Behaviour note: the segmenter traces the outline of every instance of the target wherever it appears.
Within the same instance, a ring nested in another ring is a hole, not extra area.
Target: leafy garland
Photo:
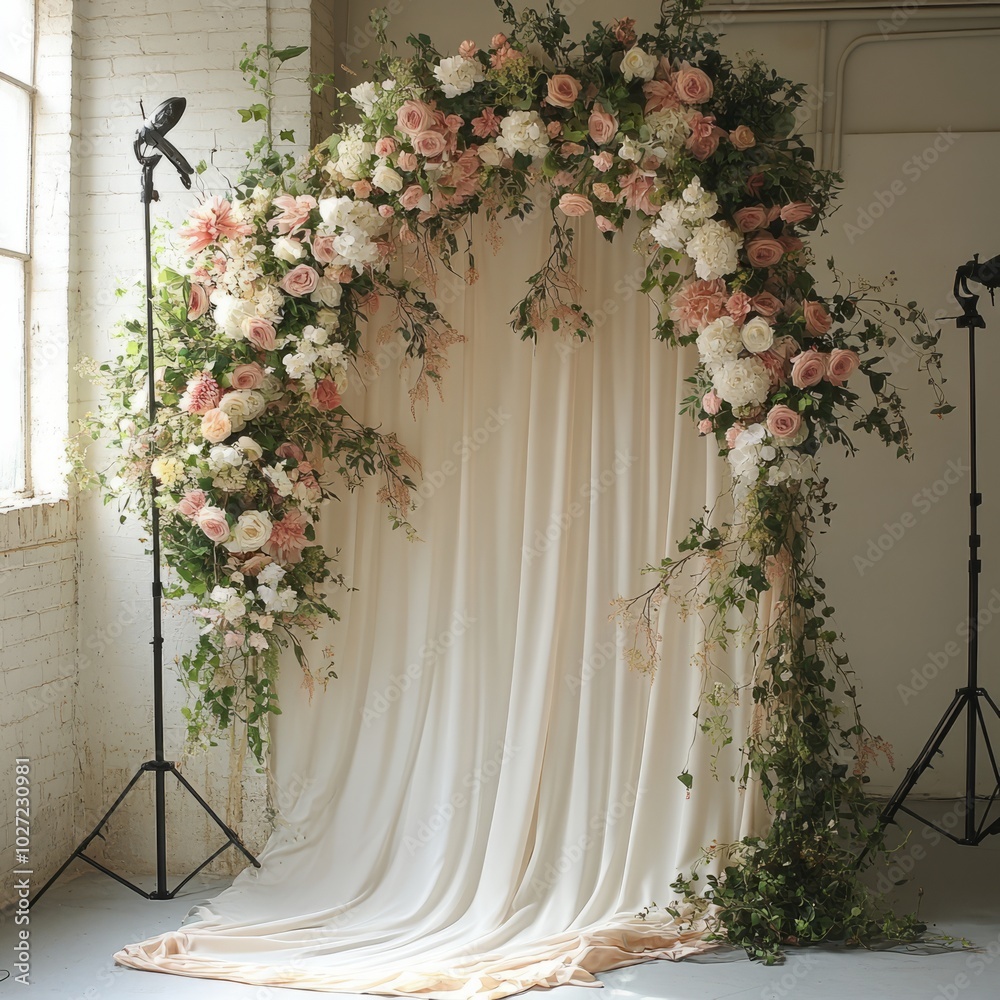
[[[482,49],[471,42],[444,58],[425,34],[409,39],[415,55],[400,58],[386,42],[384,13],[373,15],[382,52],[369,79],[340,97],[358,113],[299,163],[277,150],[270,126],[270,93],[277,66],[304,50],[257,47],[241,64],[264,100],[241,113],[267,126],[231,196],[206,198],[179,233],[185,245],[172,261],[161,251],[156,296],[158,421],[144,420],[145,371],[139,323],[127,323],[123,354],[94,371],[110,400],[85,428],[117,449],[109,467],[96,475],[107,499],[124,494],[142,518],[155,482],[172,598],[193,603],[204,624],[196,649],[180,657],[181,675],[193,695],[188,731],[199,740],[242,719],[257,760],[263,760],[280,648],[293,648],[309,685],[335,676],[332,666],[310,667],[301,641],[336,616],[325,589],[344,582],[313,532],[323,503],[375,476],[394,525],[413,537],[407,519],[419,466],[397,439],[354,418],[342,401],[349,381],[376,367],[361,345],[360,324],[390,303],[379,341],[399,334],[415,370],[410,392],[414,407],[441,386],[449,346],[460,340],[431,299],[441,267],[477,278],[465,224],[482,212],[498,240],[499,220],[536,212],[535,197],[549,198],[552,252],[512,311],[513,330],[533,340],[545,329],[587,338],[593,321],[576,302],[572,222],[591,218],[609,242],[631,217],[641,223],[636,248],[648,259],[642,290],[661,306],[654,336],[672,345],[697,343],[701,359],[684,406],[731,464],[737,515],[730,524],[699,518],[645,595],[617,601],[616,617],[633,630],[632,665],[655,668],[659,607],[666,596],[704,617],[702,729],[720,746],[733,741],[726,718],[746,687],[718,676],[712,653],[749,637],[758,667],[750,687],[758,718],[745,746],[741,782],[759,781],[774,819],[768,835],[707,853],[726,865],[698,898],[693,875],[675,883],[689,898],[713,904],[718,932],[770,962],[784,943],[915,934],[919,925],[879,912],[853,872],[858,845],[882,846],[863,789],[865,764],[886,746],[860,724],[852,680],[815,567],[814,534],[832,511],[814,455],[824,441],[854,449],[851,431],[872,432],[909,459],[910,439],[899,393],[879,365],[900,330],[914,342],[942,414],[949,410],[938,385],[938,335],[913,303],[903,308],[880,297],[881,288],[839,286],[833,297],[819,294],[805,237],[831,209],[839,177],[817,169],[793,128],[805,92],[755,60],[734,67],[696,21],[700,0],[665,5],[653,32],[638,35],[630,18],[599,25],[577,43],[555,4],[518,14],[507,0],[494,0],[510,29]],[[734,624],[733,612],[752,612],[769,590],[777,601],[769,622]],[[863,406],[851,382],[865,381],[872,400]],[[854,707],[842,722],[842,698]]]

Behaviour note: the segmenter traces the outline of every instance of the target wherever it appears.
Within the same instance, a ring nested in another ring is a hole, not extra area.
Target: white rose
[[[280,259],[293,264],[305,257],[306,251],[300,240],[286,236],[280,236],[273,242],[273,253]]]
[[[239,340],[244,339],[243,320],[256,317],[255,305],[252,301],[241,299],[217,288],[210,296],[210,300],[214,308],[214,320],[219,328],[228,339]]]
[[[380,95],[379,91],[371,81],[365,81],[351,89],[350,93],[350,97],[357,107],[367,115],[371,115],[375,105]]]
[[[484,80],[483,67],[477,59],[468,59],[462,56],[455,56],[443,59],[433,71],[435,78],[441,83],[443,92],[446,97],[453,98],[471,91],[475,84]]]
[[[549,137],[544,123],[536,111],[513,111],[501,120],[501,134],[496,140],[496,144],[499,149],[511,156],[518,152],[533,157],[543,156],[548,151]]]
[[[713,375],[713,385],[718,395],[735,408],[759,405],[765,402],[769,393],[770,381],[767,369],[757,357],[737,358],[724,363]]]
[[[758,316],[748,321],[744,326],[741,332],[742,341],[747,350],[755,354],[765,352],[772,346],[774,339],[773,330],[766,320]]]
[[[254,390],[234,390],[224,395],[219,403],[219,407],[230,419],[233,431],[237,432],[243,429],[248,421],[255,419],[262,413],[266,406],[266,402],[262,394]]]
[[[661,208],[657,218],[650,229],[651,236],[663,247],[677,251],[683,251],[691,236],[691,231],[683,215],[681,207],[677,202],[668,201]]]
[[[633,46],[625,55],[621,64],[621,70],[626,80],[630,81],[636,77],[646,82],[652,79],[658,62],[656,57],[647,53],[637,46]]]
[[[681,197],[684,217],[692,222],[700,222],[714,216],[719,211],[719,203],[717,197],[714,193],[704,191],[699,180],[696,176],[684,190]]]
[[[738,251],[743,242],[742,235],[738,234],[722,221],[709,219],[700,225],[687,245],[685,253],[694,260],[696,275],[703,280],[711,280],[725,276],[737,270],[738,264]]]
[[[263,450],[260,445],[251,438],[247,436],[241,436],[237,441],[238,446],[249,461],[256,462],[262,458],[263,454]]]
[[[327,308],[334,308],[340,305],[342,294],[342,285],[337,279],[324,276],[319,279],[315,290],[310,296],[311,301]]]
[[[743,345],[734,322],[730,317],[726,316],[717,319],[707,325],[698,336],[696,342],[701,358],[712,375],[722,366],[738,357]]]
[[[403,180],[402,176],[386,164],[382,163],[375,170],[372,175],[372,182],[374,186],[388,193],[397,192],[401,190],[403,186]]]
[[[485,164],[489,166],[497,166],[502,162],[504,154],[497,146],[495,142],[489,141],[478,148],[478,155],[480,160]]]
[[[233,527],[230,540],[225,543],[225,547],[232,552],[248,552],[257,550],[269,540],[272,530],[272,522],[266,512],[250,510],[242,513]]]

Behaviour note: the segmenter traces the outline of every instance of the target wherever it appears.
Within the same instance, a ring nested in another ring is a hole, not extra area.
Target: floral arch
[[[539,211],[533,193],[546,186],[552,219],[550,255],[512,311],[512,327],[524,340],[557,333],[589,337],[592,319],[573,301],[573,225],[594,225],[610,241],[630,218],[639,220],[646,267],[642,290],[661,304],[654,336],[670,345],[696,343],[700,357],[685,404],[698,433],[714,437],[731,471],[738,512],[731,525],[698,518],[672,558],[652,568],[654,584],[644,595],[616,601],[616,614],[633,635],[632,665],[651,670],[656,658],[655,611],[665,594],[693,604],[707,621],[706,648],[736,640],[732,619],[774,587],[779,613],[749,634],[760,660],[751,691],[713,683],[707,667],[701,729],[725,743],[725,706],[742,695],[758,702],[769,723],[745,741],[740,781],[759,780],[775,821],[767,838],[730,846],[702,896],[683,878],[674,888],[716,906],[722,933],[769,961],[784,942],[913,933],[915,924],[879,912],[854,875],[856,848],[881,844],[863,788],[865,764],[883,746],[860,722],[847,658],[837,646],[811,540],[831,511],[816,455],[824,442],[852,448],[851,431],[873,432],[904,458],[910,455],[909,430],[880,354],[902,329],[935,369],[937,336],[916,307],[882,301],[869,285],[859,292],[834,273],[835,293],[820,294],[807,241],[831,208],[838,177],[818,169],[793,128],[804,91],[755,60],[734,67],[696,21],[699,0],[667,4],[653,30],[639,35],[631,19],[598,25],[576,43],[556,6],[517,15],[509,1],[495,0],[509,28],[484,47],[465,41],[457,55],[442,57],[426,36],[411,38],[413,56],[397,57],[385,43],[370,78],[342,96],[352,118],[299,163],[274,146],[265,103],[242,113],[268,125],[232,195],[207,198],[190,214],[172,267],[163,253],[157,294],[159,419],[150,427],[134,399],[144,380],[138,324],[128,324],[122,356],[100,370],[111,400],[88,428],[120,445],[120,457],[101,481],[120,475],[140,514],[148,514],[148,485],[155,480],[172,598],[193,600],[203,625],[197,647],[180,658],[181,674],[194,698],[188,714],[193,739],[240,719],[262,761],[280,649],[292,647],[310,684],[334,676],[332,667],[307,664],[300,639],[336,615],[323,590],[341,581],[312,529],[338,478],[350,489],[373,477],[394,526],[406,532],[419,466],[397,439],[352,417],[340,395],[351,377],[371,362],[361,343],[361,324],[387,299],[385,334],[400,336],[413,363],[412,405],[424,402],[447,370],[447,348],[462,338],[435,308],[431,289],[439,266],[477,276],[463,225],[477,212],[492,222]],[[254,88],[267,94],[277,66],[303,51],[260,48],[243,63]],[[409,265],[402,278],[387,266],[403,255]]]

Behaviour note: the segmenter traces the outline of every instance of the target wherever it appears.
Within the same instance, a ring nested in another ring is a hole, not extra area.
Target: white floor
[[[922,886],[921,915],[933,922],[931,939],[918,945],[877,952],[834,947],[791,952],[785,965],[769,968],[748,962],[740,952],[722,950],[694,961],[649,963],[602,975],[605,992],[573,987],[527,994],[556,1000],[735,1000],[867,1000],[872,997],[915,1000],[996,1000],[1000,995],[1000,837],[993,837],[978,848],[959,848],[946,841],[938,843],[918,829],[900,853],[901,867],[912,867],[913,880],[893,893],[902,908],[912,907]],[[331,994],[224,983],[140,972],[115,966],[110,957],[119,946],[177,926],[191,905],[218,892],[226,882],[208,878],[198,879],[175,901],[147,901],[94,871],[76,878],[66,875],[31,912],[31,966],[29,1000],[118,1000],[141,997],[170,997],[179,1000],[299,1000]],[[0,927],[0,969],[10,968],[13,926]],[[17,984],[11,979],[0,985],[0,994],[17,996]]]

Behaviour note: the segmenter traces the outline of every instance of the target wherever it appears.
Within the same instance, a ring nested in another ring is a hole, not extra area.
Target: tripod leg
[[[76,858],[80,857],[94,839],[98,836],[110,817],[121,804],[145,771],[141,766],[112,805],[93,829],[76,848],[56,872],[30,900],[30,905],[34,905]],[[129,883],[125,883],[140,893],[141,891]]]
[[[249,860],[254,867],[261,868],[260,864],[244,845],[236,833],[220,818],[206,801],[178,770],[175,764],[170,763],[169,769],[223,832],[231,843],[240,850],[243,855]]]

